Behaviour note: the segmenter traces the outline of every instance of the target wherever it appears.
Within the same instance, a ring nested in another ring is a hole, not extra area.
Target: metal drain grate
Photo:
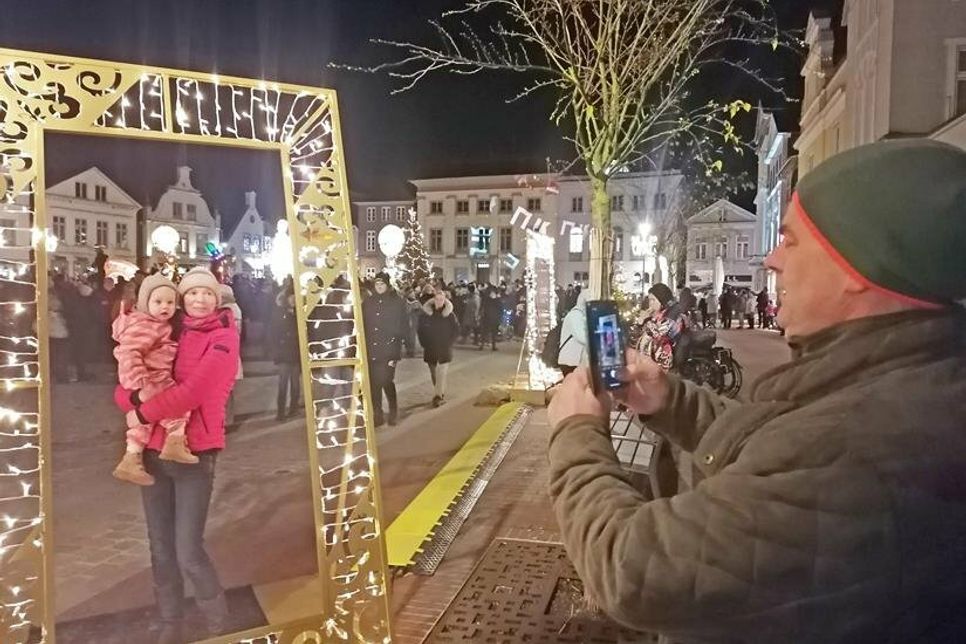
[[[440,643],[470,641],[512,643],[524,642],[541,643],[561,642],[610,644],[617,642],[653,643],[657,641],[655,636],[625,630],[604,616],[586,607],[581,583],[561,543],[500,539],[493,542],[482,559],[434,627],[425,642]]]
[[[417,574],[433,575],[485,488],[524,426],[532,412],[532,407],[522,406],[511,420],[506,429],[492,447],[479,466],[476,472],[425,544],[408,570]]]

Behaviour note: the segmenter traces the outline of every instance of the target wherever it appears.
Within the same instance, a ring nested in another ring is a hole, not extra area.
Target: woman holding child
[[[217,572],[204,547],[204,531],[212,492],[217,454],[225,447],[225,408],[233,386],[239,361],[239,335],[232,311],[221,307],[221,288],[215,276],[204,268],[189,270],[177,287],[183,312],[174,319],[178,331],[170,336],[177,343],[173,367],[174,384],[159,391],[154,387],[130,390],[119,384],[115,396],[117,404],[128,413],[128,454],[140,452],[133,460],[135,469],[142,464],[145,476],[134,482],[140,484],[149,538],[155,594],[162,625],[159,643],[182,643],[184,586],[183,573],[191,581],[198,606],[205,616],[210,636],[222,633],[227,628],[228,608]],[[163,320],[165,307],[151,309],[152,300],[169,300],[173,285],[165,280],[144,280],[138,302],[144,301],[145,312],[159,311]],[[183,437],[179,437],[178,419],[184,419]],[[138,441],[138,428],[142,429],[146,441]]]

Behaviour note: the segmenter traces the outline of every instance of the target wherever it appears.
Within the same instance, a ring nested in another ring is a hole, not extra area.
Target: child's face
[[[177,307],[177,296],[175,291],[168,287],[161,287],[153,290],[149,296],[148,307],[148,311],[151,316],[157,319],[168,321],[174,314]]]

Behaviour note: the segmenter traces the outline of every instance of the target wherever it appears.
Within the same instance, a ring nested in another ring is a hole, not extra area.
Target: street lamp
[[[173,227],[166,225],[161,225],[154,229],[150,238],[153,247],[158,250],[167,255],[173,255],[180,244],[180,233]]]

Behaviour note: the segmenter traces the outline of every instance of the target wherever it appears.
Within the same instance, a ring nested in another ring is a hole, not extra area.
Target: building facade
[[[356,231],[356,245],[360,275],[366,278],[373,277],[386,266],[386,258],[379,249],[378,234],[386,226],[392,224],[404,229],[409,219],[409,212],[416,204],[411,200],[391,200],[379,201],[359,200],[353,202],[354,216]],[[424,228],[427,244],[429,243],[429,237]]]
[[[274,232],[268,229],[257,208],[257,194],[254,190],[245,193],[246,210],[240,218],[224,246],[224,252],[231,254],[234,259],[232,270],[236,274],[242,274],[257,278],[264,276],[265,264],[264,253],[270,252]]]
[[[688,244],[686,267],[688,286],[693,289],[713,286],[716,258],[722,258],[724,283],[739,287],[760,288],[755,282],[756,268],[750,260],[758,252],[754,245],[758,221],[754,214],[722,198],[687,220]]]
[[[98,249],[102,249],[113,260],[119,260],[135,265],[137,261],[136,235],[137,231],[137,216],[142,206],[95,166],[52,186],[46,190],[48,229],[59,241],[49,260],[51,270],[73,276],[81,275],[90,270]]]
[[[765,288],[774,296],[776,291],[774,274],[763,266],[764,259],[779,243],[779,230],[797,181],[798,155],[792,155],[793,134],[780,127],[775,114],[759,109],[755,140],[758,162],[757,192],[755,200],[757,220],[754,243],[755,250],[750,261],[754,270],[754,290]]]
[[[805,175],[824,160],[838,152],[882,139],[930,135],[966,113],[966,2],[953,0],[845,0],[841,25],[834,25],[831,17],[811,14],[806,30],[807,58],[801,74],[805,77],[805,92],[802,104],[801,134],[796,144],[800,157],[800,174]],[[847,38],[839,26],[847,28]]]
[[[204,246],[210,241],[221,244],[220,219],[217,212],[213,215],[201,192],[191,184],[191,167],[181,166],[177,168],[177,182],[169,186],[160,198],[156,206],[148,211],[143,223],[143,247],[142,268],[150,268],[154,251],[151,242],[151,235],[155,228],[162,225],[170,226],[179,232],[180,240],[177,252],[179,263],[186,266],[207,265],[209,258]]]
[[[410,181],[416,188],[416,211],[422,226],[434,272],[445,281],[477,281],[494,284],[522,277],[525,266],[526,233],[522,226],[524,217],[516,214],[519,207],[532,213],[529,223],[531,228],[540,219],[552,222],[556,220],[557,200],[554,174],[534,175],[503,175],[422,179]]]

